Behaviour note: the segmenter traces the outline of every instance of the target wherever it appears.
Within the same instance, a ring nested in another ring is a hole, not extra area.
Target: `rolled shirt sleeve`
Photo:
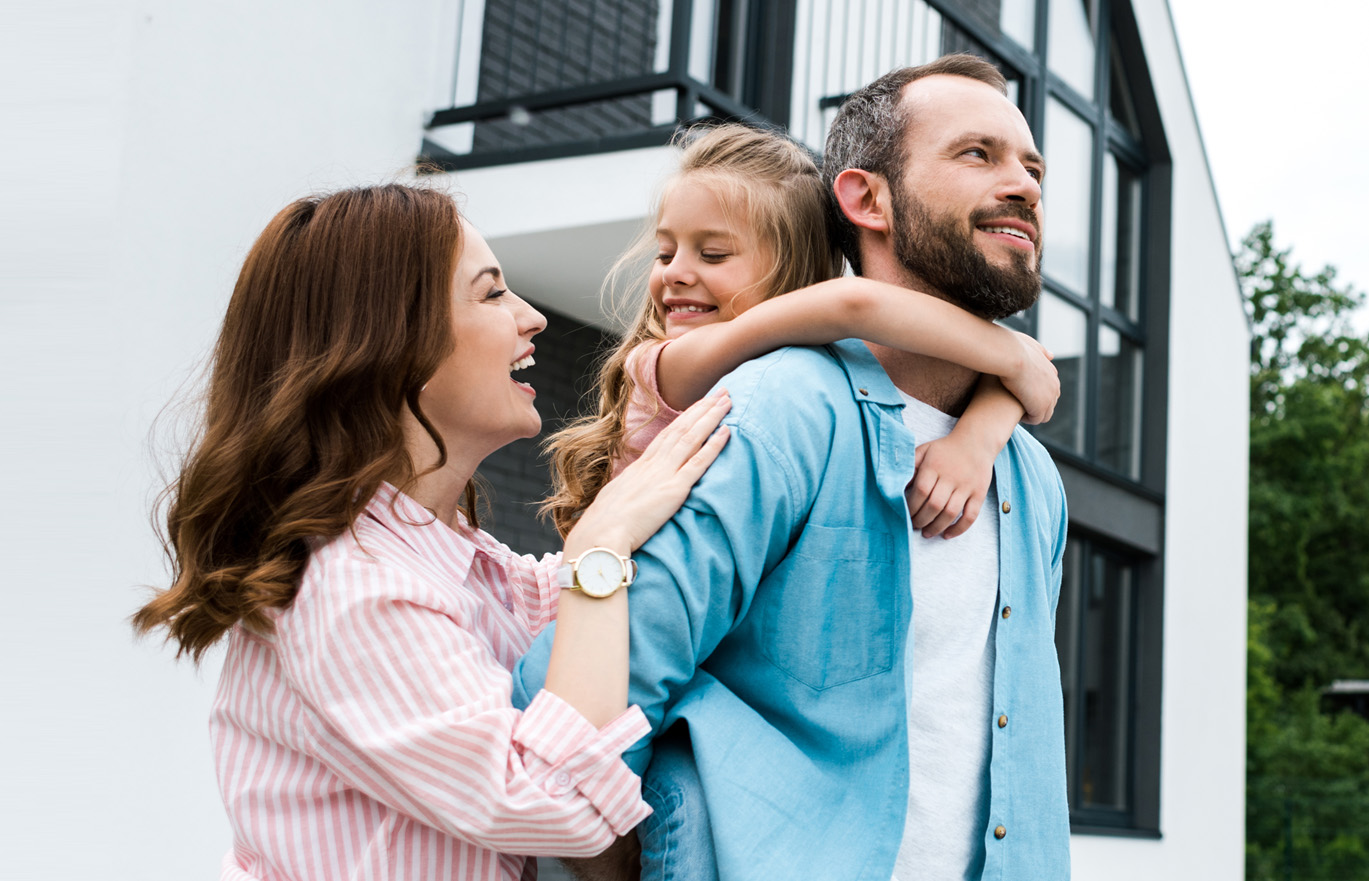
[[[443,591],[400,570],[354,558],[341,562],[323,590],[302,591],[290,620],[278,635],[285,669],[319,722],[311,749],[349,784],[366,795],[447,834],[499,852],[575,856],[596,854],[648,814],[638,781],[618,756],[648,728],[639,710],[630,709],[599,731],[566,703],[550,693],[540,694],[522,713],[509,703],[510,673],[495,661],[477,621],[479,609],[441,595]]]

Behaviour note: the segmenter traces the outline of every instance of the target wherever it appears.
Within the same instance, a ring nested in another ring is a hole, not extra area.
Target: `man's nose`
[[[1034,206],[1040,201],[1042,192],[1040,183],[1035,174],[1024,166],[1018,165],[1012,171],[1008,178],[1004,181],[1000,191],[1000,198],[1010,201],[1022,202],[1030,206]]]

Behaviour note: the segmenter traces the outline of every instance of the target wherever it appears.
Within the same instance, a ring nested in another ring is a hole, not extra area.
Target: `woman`
[[[211,720],[218,776],[236,838],[222,877],[275,879],[406,878],[518,879],[529,854],[593,855],[636,824],[648,811],[620,753],[647,730],[640,711],[627,705],[627,583],[633,568],[625,558],[672,514],[725,441],[725,430],[714,431],[728,404],[725,395],[704,402],[602,493],[565,538],[565,557],[520,558],[476,527],[474,471],[485,455],[540,428],[533,390],[510,375],[529,364],[544,317],[506,288],[499,264],[447,195],[431,190],[389,184],[300,200],[274,217],[245,260],[214,355],[204,429],[170,491],[166,530],[175,583],[134,615],[140,633],[161,626],[194,659],[226,635],[229,646]],[[511,706],[509,668],[553,616],[560,616],[546,689],[522,713]]]

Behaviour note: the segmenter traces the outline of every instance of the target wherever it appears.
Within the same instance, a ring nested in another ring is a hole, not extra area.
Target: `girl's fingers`
[[[983,496],[977,495],[972,495],[965,505],[964,510],[959,519],[946,529],[944,537],[948,539],[964,534],[976,521],[983,503]]]

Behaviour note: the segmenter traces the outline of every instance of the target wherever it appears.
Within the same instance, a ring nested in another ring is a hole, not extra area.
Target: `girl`
[[[920,447],[911,503],[913,525],[927,535],[959,536],[973,524],[987,491],[994,460],[1019,421],[1036,423],[1048,420],[1059,394],[1059,380],[1048,353],[1032,338],[1002,328],[937,298],[865,278],[839,278],[843,259],[826,230],[827,195],[816,165],[803,149],[782,136],[733,124],[691,132],[677,173],[666,183],[653,230],[614,266],[609,288],[648,253],[654,254],[631,328],[600,369],[598,414],[575,421],[547,441],[554,463],[554,493],[544,507],[564,535],[599,490],[677,415],[740,363],[784,345],[817,345],[852,337],[957,363],[987,375],[973,401],[949,437]]]
[[[235,836],[221,873],[224,879],[452,878],[512,881],[527,876],[525,854],[592,855],[646,815],[637,780],[619,756],[647,727],[639,710],[627,708],[627,614],[628,554],[672,514],[726,439],[715,428],[729,404],[721,394],[686,413],[588,507],[565,539],[566,556],[518,557],[476,526],[473,472],[490,452],[541,429],[532,389],[510,375],[530,363],[544,317],[505,287],[500,265],[446,194],[390,184],[300,200],[279,213],[252,247],[234,290],[213,359],[203,430],[170,489],[166,528],[174,583],[133,616],[138,632],[162,627],[195,660],[226,636],[228,648],[210,722],[218,777]],[[546,686],[521,713],[511,705],[509,669],[554,615],[560,620]]]
[[[1008,331],[931,296],[862,278],[839,278],[843,259],[826,231],[827,195],[816,164],[802,148],[781,136],[733,124],[688,134],[679,171],[665,185],[653,229],[615,265],[608,288],[650,253],[655,258],[639,277],[646,284],[630,329],[600,369],[598,414],[576,421],[549,439],[556,491],[544,507],[565,535],[600,490],[688,405],[743,362],[786,344],[818,345],[852,337],[961,364],[987,376],[954,431],[945,438],[919,447],[910,508],[913,526],[928,536],[959,536],[975,522],[986,495],[995,458],[1018,423],[1048,420],[1059,394],[1058,377],[1045,349],[1029,337]],[[642,784],[653,813],[640,828],[642,881],[672,878],[706,879],[714,874],[712,848],[686,735],[672,730],[653,741],[653,762]],[[631,857],[630,842],[587,869],[614,877]]]

